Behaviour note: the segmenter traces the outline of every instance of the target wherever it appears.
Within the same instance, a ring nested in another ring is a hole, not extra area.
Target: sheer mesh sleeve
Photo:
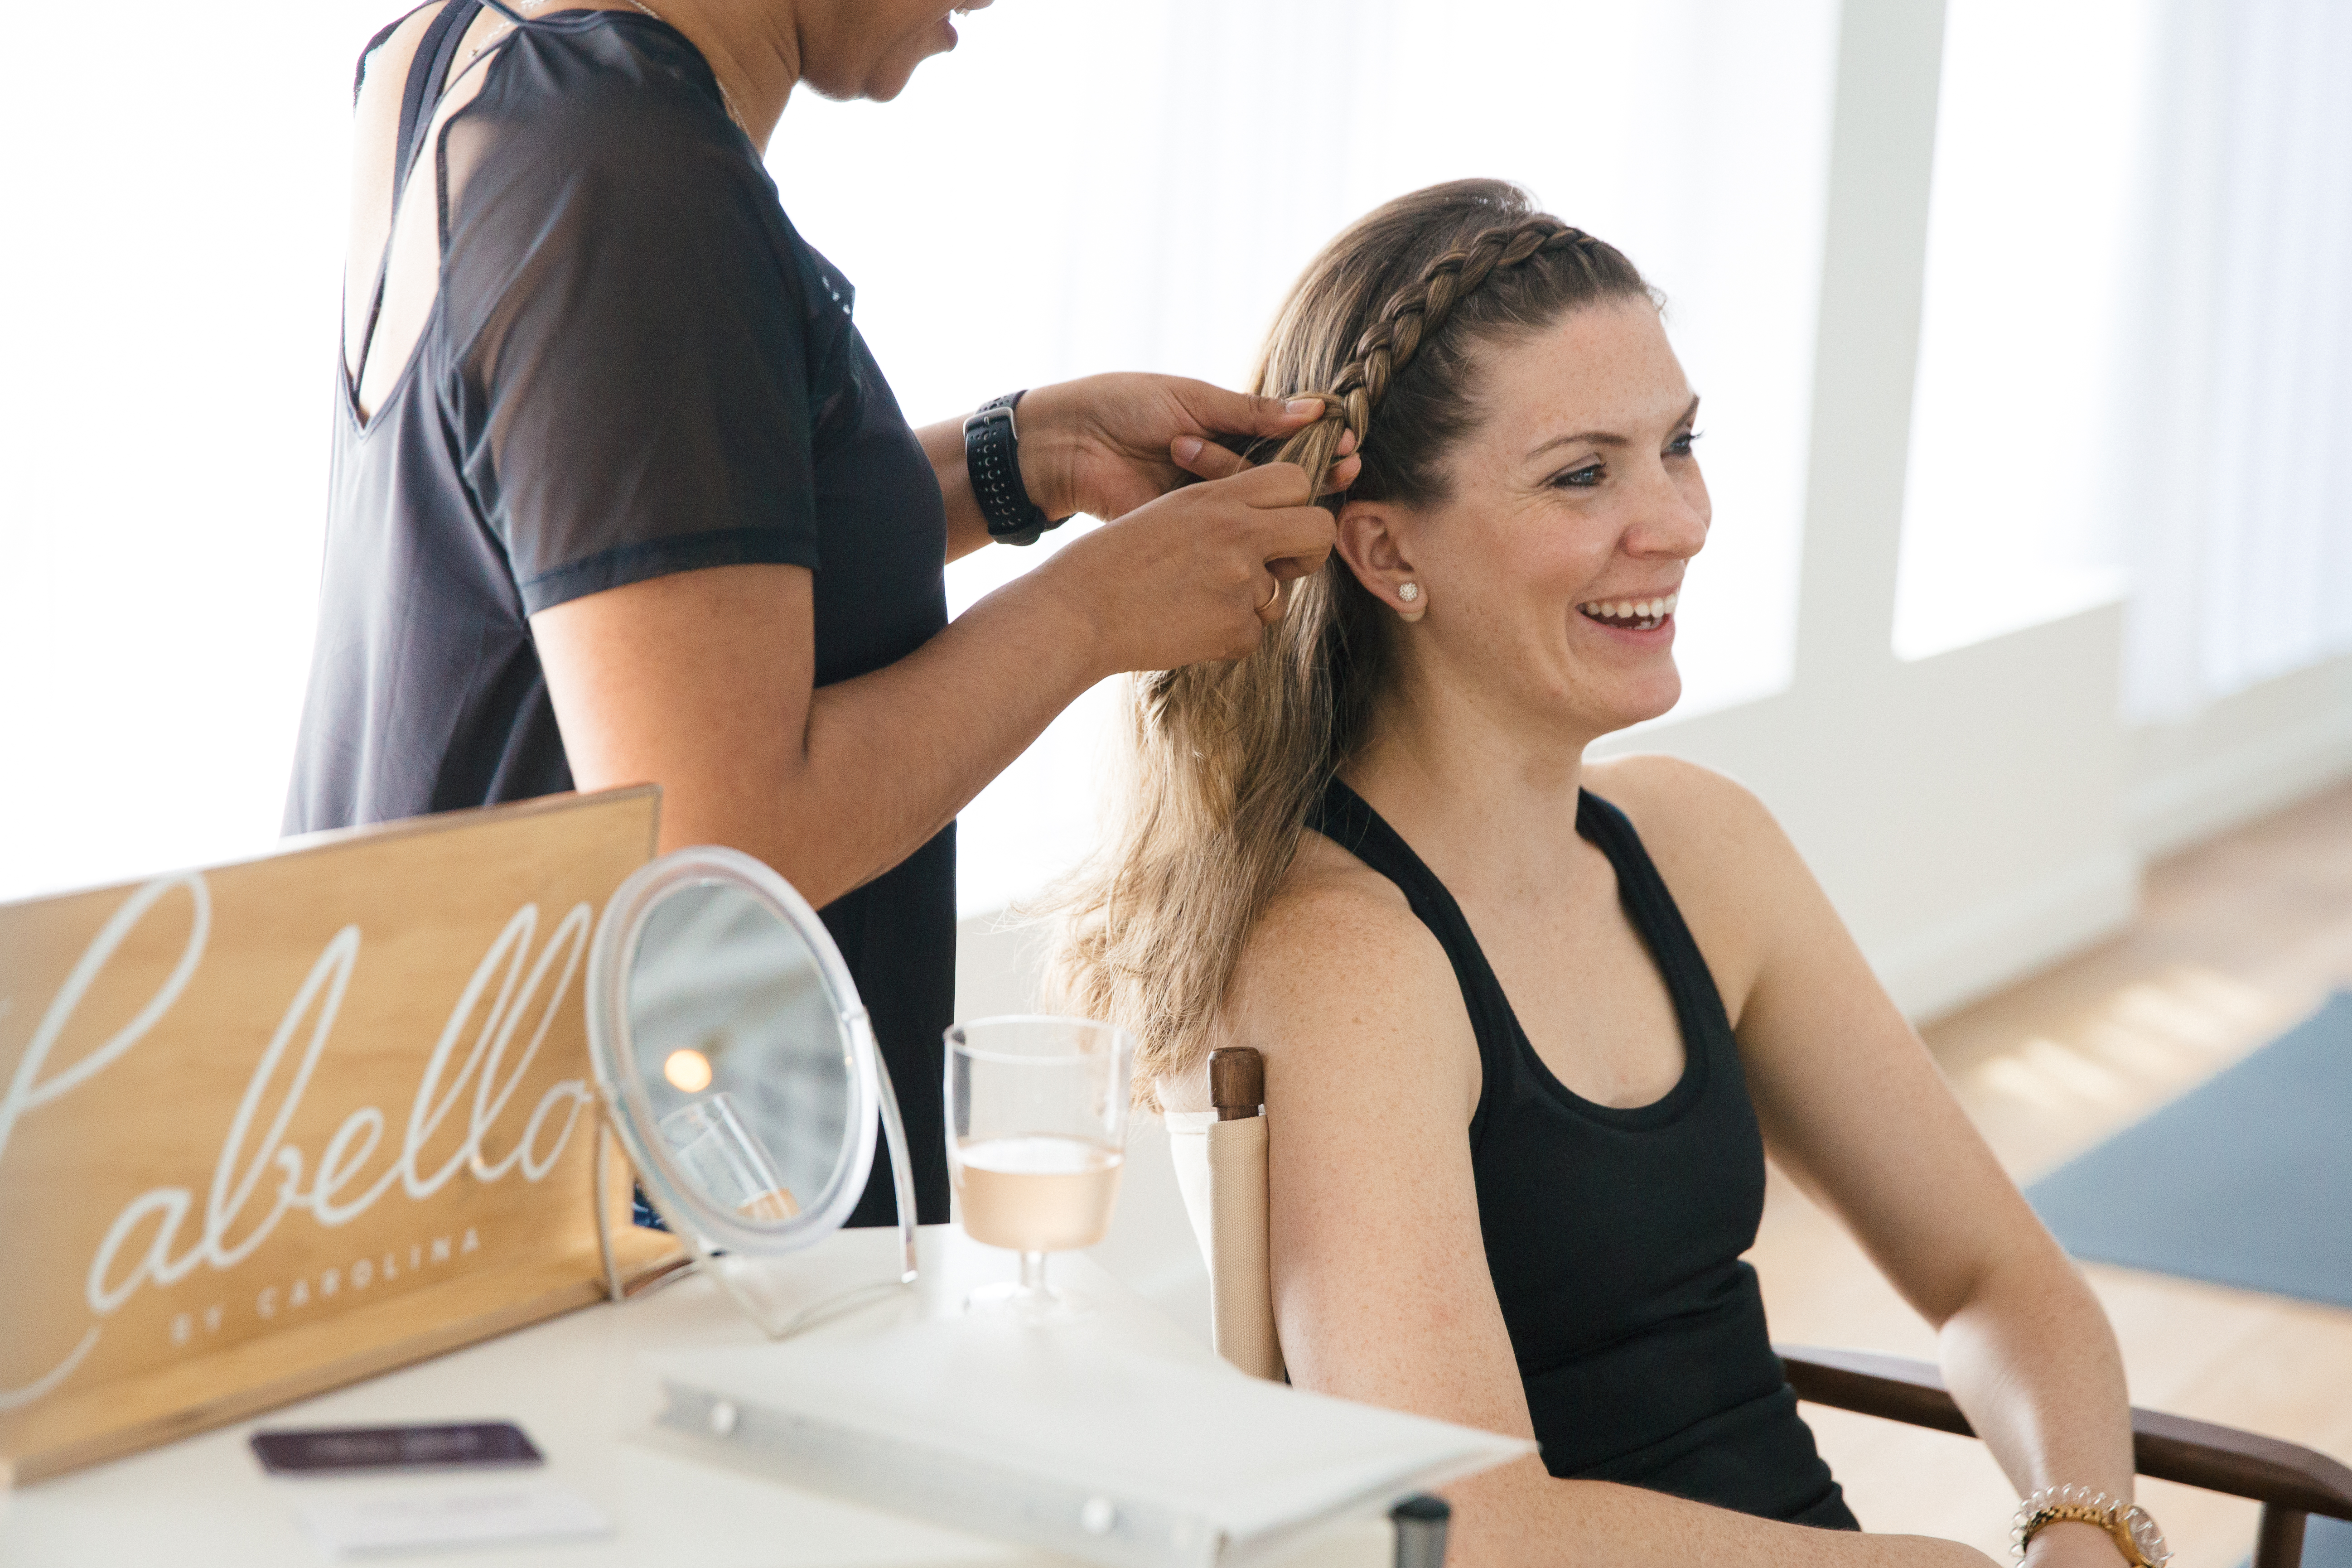
[[[540,83],[534,74],[564,69],[567,56],[538,56],[526,35],[491,89],[453,119],[438,153],[444,243],[441,330],[449,335],[447,398],[476,508],[505,549],[527,613],[627,583],[698,567],[755,562],[817,566],[812,453],[812,412],[828,400],[813,378],[838,374],[846,314],[811,298],[772,185],[688,66]]]

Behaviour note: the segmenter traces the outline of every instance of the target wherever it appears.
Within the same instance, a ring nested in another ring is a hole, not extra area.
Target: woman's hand
[[[1172,668],[1190,663],[1239,658],[1255,649],[1265,626],[1279,613],[1273,598],[1280,583],[1320,567],[1336,538],[1331,513],[1314,504],[1306,475],[1294,465],[1275,462],[1161,496],[1068,543],[1030,575],[1089,632],[1098,674]]]
[[[1191,478],[1223,479],[1240,473],[1250,465],[1215,441],[1218,437],[1286,437],[1322,415],[1323,404],[1312,398],[1290,402],[1235,393],[1196,380],[1145,374],[1111,374],[1030,390],[1017,407],[1023,480],[1032,498],[1050,518],[1082,512],[1107,521],[1121,517]],[[1360,465],[1346,457],[1334,466],[1321,489],[1345,489]],[[1351,437],[1341,450],[1352,451]]]

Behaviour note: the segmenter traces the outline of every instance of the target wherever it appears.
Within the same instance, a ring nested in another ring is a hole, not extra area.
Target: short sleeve
[[[534,47],[526,28],[482,95],[453,119],[440,150],[445,243],[441,302],[446,402],[475,506],[505,549],[526,613],[667,573],[750,562],[818,566],[813,424],[847,329],[845,311],[815,299],[771,181],[720,109],[699,58],[666,47],[674,35],[649,26],[629,30],[635,53],[613,62]],[[564,72],[578,79],[535,82],[532,73]]]

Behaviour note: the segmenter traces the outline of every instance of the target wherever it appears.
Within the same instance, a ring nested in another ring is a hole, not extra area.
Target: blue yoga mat
[[[2338,994],[2309,1019],[2208,1082],[2104,1142],[2028,1189],[2027,1196],[2070,1254],[2084,1258],[2352,1308],[2352,994]]]
[[[2315,1517],[2308,1522],[2300,1568],[2352,1568],[2352,1522]]]

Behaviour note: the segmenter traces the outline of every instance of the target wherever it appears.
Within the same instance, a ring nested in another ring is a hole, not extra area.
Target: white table
[[[0,1495],[0,1568],[163,1565],[173,1568],[312,1568],[331,1559],[305,1531],[296,1512],[304,1503],[394,1492],[492,1491],[543,1482],[581,1493],[614,1521],[604,1540],[362,1559],[388,1564],[428,1561],[458,1568],[940,1568],[1045,1563],[1036,1554],[795,1489],[753,1469],[730,1469],[709,1447],[653,1426],[662,1397],[639,1356],[646,1351],[760,1344],[760,1334],[709,1280],[694,1277],[619,1307],[602,1305],[157,1449]],[[331,1479],[268,1477],[247,1444],[256,1426],[352,1426],[511,1419],[544,1453],[545,1467],[527,1471]],[[1082,1257],[1055,1258],[1055,1277],[1083,1291],[1124,1334],[1172,1356],[1208,1356],[1196,1339]],[[974,1277],[1003,1277],[1013,1260],[942,1226],[922,1232],[927,1293],[961,1292]],[[836,1279],[887,1278],[895,1232],[844,1232],[801,1256],[797,1266]],[[1300,1563],[1379,1564],[1386,1531],[1354,1526],[1306,1548]]]

